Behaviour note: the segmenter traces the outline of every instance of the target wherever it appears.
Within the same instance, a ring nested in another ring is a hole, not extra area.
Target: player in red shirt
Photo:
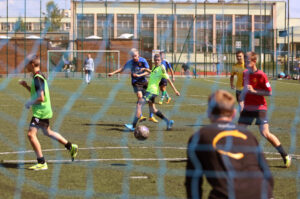
[[[263,71],[257,69],[256,65],[257,59],[256,53],[252,52],[248,52],[246,55],[246,65],[247,69],[243,72],[243,82],[244,88],[240,97],[243,102],[244,100],[244,108],[241,113],[238,122],[240,126],[246,127],[251,124],[256,118],[256,125],[259,125],[259,130],[262,135],[274,146],[281,155],[283,159],[284,163],[287,168],[291,165],[291,156],[286,153],[277,137],[269,131],[269,127],[267,115],[267,104],[264,96],[272,96],[272,91],[271,86],[266,75]]]

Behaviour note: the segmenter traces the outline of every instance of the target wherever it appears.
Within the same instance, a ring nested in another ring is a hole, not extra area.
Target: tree
[[[22,18],[20,17],[19,16],[15,24],[14,28],[15,32],[24,32],[26,29],[26,25]]]
[[[56,3],[55,4],[52,0],[47,3],[46,8],[45,25],[49,32],[58,31],[60,28],[62,24],[61,21],[63,17],[63,13],[61,11],[58,7]]]

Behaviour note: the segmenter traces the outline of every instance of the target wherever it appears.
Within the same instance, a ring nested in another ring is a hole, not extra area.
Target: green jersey
[[[38,97],[38,93],[42,90],[44,91],[44,101],[39,104],[33,104],[32,107],[33,116],[40,119],[48,119],[52,118],[52,114],[53,115],[51,106],[49,90],[47,82],[45,78],[41,75],[37,73],[34,76],[31,87],[31,99],[34,100]],[[43,82],[42,85],[41,85],[36,82],[40,81],[37,79],[39,79]]]
[[[159,84],[162,78],[167,79],[169,79],[169,77],[166,71],[164,66],[162,65],[158,65],[160,66],[154,66],[154,67],[151,72],[150,77],[148,84],[147,90],[146,91],[153,94],[158,95],[159,95]]]

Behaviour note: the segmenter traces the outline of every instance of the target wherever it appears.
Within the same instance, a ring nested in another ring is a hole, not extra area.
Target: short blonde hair
[[[210,95],[208,99],[208,112],[212,115],[217,117],[221,117],[224,116],[228,117],[232,116],[233,113],[235,108],[235,103],[236,101],[233,95],[227,91],[223,90],[217,90],[217,91]]]

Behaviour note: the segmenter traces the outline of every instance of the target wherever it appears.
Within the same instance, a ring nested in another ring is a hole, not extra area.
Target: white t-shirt
[[[94,71],[94,63],[93,58],[87,58],[85,61],[85,70],[89,70]]]

